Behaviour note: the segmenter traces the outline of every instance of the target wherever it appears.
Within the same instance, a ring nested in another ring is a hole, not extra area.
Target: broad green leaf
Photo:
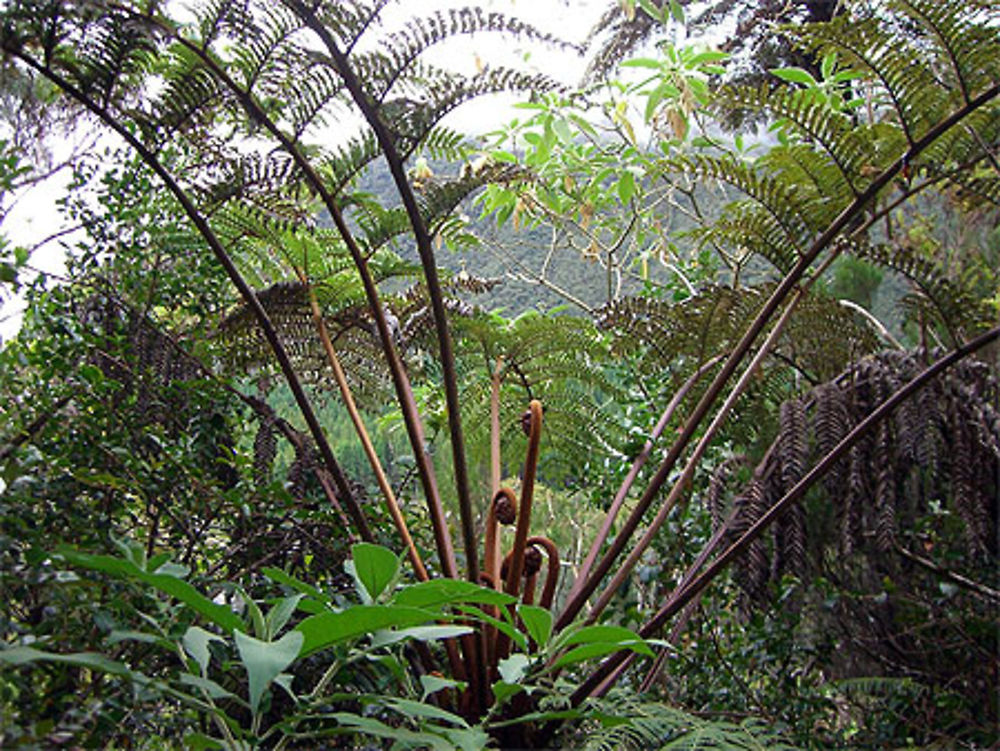
[[[470,605],[461,605],[456,608],[461,613],[470,615],[495,627],[499,631],[503,633],[515,643],[521,650],[527,650],[528,645],[525,635],[507,622],[494,617],[486,613],[477,607]],[[506,613],[506,609],[500,611]]]
[[[190,572],[190,568],[186,566],[168,560],[154,567],[151,561],[146,567],[155,574],[169,575],[178,578],[185,578]]]
[[[225,748],[225,742],[221,740],[199,733],[191,733],[184,737],[183,743],[185,748],[194,751],[212,751]]]
[[[469,727],[467,728],[440,728],[439,730],[450,743],[459,751],[481,751],[487,748],[490,742],[490,737],[481,727]]]
[[[639,5],[652,19],[659,21],[665,21],[665,16],[659,8],[650,0],[638,0]]]
[[[156,644],[167,649],[172,649],[172,643],[163,637],[155,634],[133,630],[116,630],[111,631],[107,639],[108,646],[117,644],[123,641],[135,641],[143,643]]]
[[[810,87],[818,86],[817,82],[809,72],[801,68],[795,67],[771,69],[771,73],[784,81],[803,84]]]
[[[837,57],[836,52],[830,52],[822,58],[821,65],[821,75],[824,80],[829,79],[833,72],[836,64],[836,59]]]
[[[713,63],[729,59],[729,54],[721,51],[713,50],[709,50],[698,53],[688,60],[688,65],[695,66],[707,63]]]
[[[145,568],[151,572],[157,572],[160,567],[171,559],[171,553],[167,552],[163,552],[154,556],[147,561]],[[159,573],[170,573],[166,571],[162,571]],[[181,576],[187,576],[185,574]]]
[[[212,641],[224,642],[222,638],[197,626],[192,626],[187,629],[182,639],[182,644],[185,650],[197,663],[203,676],[206,676],[211,656],[209,645]]]
[[[685,24],[685,16],[683,8],[677,0],[670,0],[670,11],[671,15],[676,22],[680,24]]]
[[[563,667],[606,655],[623,650],[627,650],[651,657],[654,656],[652,649],[642,641],[630,641],[628,642],[601,642],[585,644],[573,648],[559,658],[555,663],[555,667]]]
[[[552,127],[557,137],[565,144],[569,145],[573,143],[573,135],[566,121],[561,119],[557,119],[552,121]]]
[[[240,658],[248,674],[250,706],[253,713],[257,713],[261,699],[271,682],[297,658],[302,647],[304,637],[300,631],[291,631],[278,641],[270,642],[261,641],[237,630],[234,635]]]
[[[282,673],[275,677],[273,683],[281,687],[296,704],[299,700],[292,687],[294,679],[294,675],[287,673]]]
[[[145,571],[147,563],[145,546],[134,540],[123,538],[118,538],[113,535],[111,537],[112,543],[120,550],[124,558],[135,565],[141,570]],[[94,475],[91,479],[96,480],[98,476]],[[117,481],[117,478],[109,477],[112,480]]]
[[[365,735],[390,739],[399,744],[409,744],[414,747],[423,748],[429,747],[435,751],[454,751],[454,746],[444,737],[432,733],[412,731],[405,728],[389,726],[372,717],[364,717],[350,713],[341,712],[331,715],[342,727],[354,730]]]
[[[429,641],[454,638],[472,633],[473,629],[466,626],[454,626],[433,625],[429,626],[420,626],[402,629],[397,631],[383,630],[374,633],[371,640],[372,647],[380,647],[385,646],[409,639],[414,639],[422,641]]]
[[[419,676],[422,689],[421,701],[425,701],[427,697],[444,689],[453,689],[464,690],[468,684],[465,682],[429,674]]]
[[[496,213],[496,218],[497,226],[500,227],[504,225],[510,217],[515,207],[515,203],[509,203],[502,206]]]
[[[384,547],[364,542],[352,545],[352,557],[354,564],[354,573],[367,592],[372,601],[376,601],[388,585],[396,576],[399,570],[400,561],[398,556]]]
[[[680,96],[680,90],[668,81],[663,81],[649,94],[644,114],[644,117],[647,122],[651,120],[661,102],[666,98],[675,99]]]
[[[199,689],[213,699],[230,699],[239,701],[243,703],[239,698],[213,680],[200,676],[185,673],[180,676],[179,683]]]
[[[660,71],[663,67],[663,63],[659,60],[651,58],[632,58],[621,63],[622,67],[632,67],[650,69]]]
[[[303,599],[304,595],[301,593],[283,598],[277,603],[271,607],[265,619],[265,625],[268,638],[273,639],[278,635],[288,622],[298,606],[299,602]]]
[[[296,591],[311,597],[322,602],[329,602],[329,598],[319,589],[292,576],[280,569],[272,567],[263,567],[261,570],[266,576],[277,583],[282,584]]]
[[[443,721],[458,727],[468,728],[469,724],[461,717],[439,707],[410,699],[393,697],[375,697],[378,704],[391,708],[407,717],[422,718]]]
[[[304,656],[338,643],[360,638],[379,630],[397,627],[402,628],[432,623],[438,616],[434,613],[412,607],[375,605],[360,605],[338,612],[328,612],[306,618],[294,629],[304,635],[300,656]]]
[[[128,677],[133,679],[145,677],[135,673],[124,664],[110,659],[100,654],[87,652],[69,653],[64,654],[47,652],[26,646],[16,646],[0,650],[0,662],[15,666],[39,662],[51,662],[68,664],[119,676]]]
[[[508,698],[525,690],[525,688],[519,684],[508,683],[502,680],[494,683],[492,687],[493,693],[497,703],[501,703]]]
[[[853,70],[844,70],[834,74],[829,80],[833,83],[837,84],[856,79],[865,77],[866,75],[865,71]]]
[[[552,632],[552,616],[549,611],[541,607],[522,604],[518,606],[517,610],[531,639],[540,647],[544,647],[548,642]]]
[[[531,661],[529,657],[520,653],[516,653],[506,658],[500,660],[497,667],[502,680],[507,683],[515,684],[519,683],[526,673]]]
[[[507,594],[483,587],[468,581],[453,579],[438,579],[430,581],[417,583],[399,591],[392,601],[398,605],[420,608],[440,607],[449,604],[467,603],[501,605],[513,603],[516,599]]]
[[[710,91],[707,83],[699,78],[689,77],[685,79],[687,87],[700,99],[703,100],[707,98]]]
[[[576,114],[570,114],[569,118],[580,130],[594,139],[598,139],[598,134],[594,126],[581,116]]]
[[[551,149],[549,142],[541,137],[535,151],[527,157],[526,161],[531,165],[540,167],[545,165],[549,161]]]
[[[233,585],[234,589],[242,601],[250,617],[254,633],[258,639],[268,640],[268,636],[263,614],[260,608],[254,599],[239,585]]]
[[[635,179],[631,172],[626,170],[622,172],[618,182],[618,194],[620,199],[623,204],[628,204],[634,196],[636,191]]]
[[[93,555],[60,548],[59,554],[68,562],[79,567],[145,583],[179,600],[198,613],[228,632],[244,628],[241,619],[227,607],[213,602],[199,592],[188,582],[167,574],[151,574],[142,570],[130,561],[107,555]]]
[[[640,637],[633,631],[624,627],[605,625],[592,625],[570,632],[565,632],[556,642],[554,648],[558,649],[576,644],[601,643],[618,643],[630,641],[641,641]]]
[[[319,614],[331,611],[330,607],[310,598],[305,598],[298,603],[298,610],[311,615]]]
[[[516,718],[499,722],[491,723],[491,728],[503,727],[530,722],[545,722],[553,720],[575,719],[584,716],[584,710],[574,709],[568,709],[564,710],[559,710],[535,712],[517,716]]]

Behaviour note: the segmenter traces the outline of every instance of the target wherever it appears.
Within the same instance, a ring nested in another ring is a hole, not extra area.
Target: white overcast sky
[[[522,57],[527,48],[492,35],[484,35],[452,40],[438,50],[427,53],[468,74],[475,70],[477,56],[486,63],[516,63],[517,67],[538,70],[568,84],[577,83],[583,74],[584,62],[570,53],[532,47],[527,61]],[[505,13],[529,22],[568,41],[582,42],[611,0],[482,0],[478,3],[486,10]],[[62,193],[70,176],[65,171],[20,196],[0,227],[0,231],[12,244],[32,247],[65,226],[54,202]],[[448,125],[471,134],[482,128],[494,128],[515,114],[509,107],[517,99],[509,95],[505,100],[481,100],[464,104],[448,121]],[[32,267],[48,274],[58,274],[63,270],[66,248],[75,241],[69,236],[61,241],[52,242],[33,253],[29,262]],[[15,298],[0,303],[0,343],[9,338],[19,327],[22,301]],[[436,7],[445,8],[476,4],[473,0],[422,0],[419,5],[423,12]],[[70,153],[73,145],[68,141],[51,145],[56,161]],[[402,17],[409,15],[416,4],[409,1],[396,4]],[[387,25],[391,27],[394,14],[388,14]]]

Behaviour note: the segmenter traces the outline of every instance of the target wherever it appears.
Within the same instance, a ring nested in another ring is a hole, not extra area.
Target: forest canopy
[[[15,748],[790,748],[989,748],[999,736],[1000,492],[1000,10],[992,3],[955,0],[695,4],[678,0],[621,0],[611,4],[583,47],[490,6],[428,10],[407,2],[214,0],[183,8],[150,0],[8,0],[0,10],[0,298],[26,301],[22,330],[0,348],[0,746]],[[433,49],[461,36],[580,55],[581,81],[573,87],[519,61],[480,60],[465,74],[443,65]],[[60,169],[73,175],[57,203],[71,230],[23,246],[5,238],[4,216]],[[482,123],[480,137],[452,128],[449,113],[498,93],[518,95],[516,115]],[[39,274],[32,256],[60,241],[69,250],[65,276]],[[62,133],[94,134],[62,164],[51,156]]]

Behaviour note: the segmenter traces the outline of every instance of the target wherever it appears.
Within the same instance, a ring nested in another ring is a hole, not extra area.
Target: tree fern
[[[601,400],[612,400],[621,390],[598,365],[606,351],[606,343],[593,325],[582,319],[527,312],[508,322],[497,316],[481,314],[457,321],[456,326],[462,338],[460,356],[471,365],[462,387],[464,408],[470,427],[469,442],[484,454],[489,437],[490,374],[499,362],[501,366],[500,414],[520,417],[531,399],[539,399],[545,404],[546,436],[543,446],[546,452],[565,457],[564,468],[552,467],[546,470],[554,479],[560,475],[575,483],[582,482],[591,462],[599,465],[603,457],[618,455],[625,437],[614,415],[601,407]],[[524,436],[517,420],[508,418],[503,423],[501,436],[503,456],[518,457],[523,453]]]

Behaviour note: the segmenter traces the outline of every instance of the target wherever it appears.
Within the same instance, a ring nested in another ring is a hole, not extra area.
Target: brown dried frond
[[[255,487],[259,489],[268,484],[273,464],[277,451],[277,429],[273,419],[261,418],[255,437],[253,451],[253,475]]]
[[[725,516],[723,506],[723,494],[726,490],[726,486],[732,476],[739,468],[749,466],[749,458],[744,454],[738,454],[728,458],[718,465],[713,472],[710,480],[704,503],[712,518],[712,531],[718,530],[723,523]]]
[[[738,579],[750,595],[759,595],[767,581],[787,571],[804,575],[809,560],[823,562],[820,551],[836,539],[843,561],[855,554],[882,556],[880,565],[886,566],[899,545],[914,545],[920,521],[939,504],[962,520],[966,549],[976,558],[996,554],[1000,462],[997,376],[983,362],[965,361],[921,389],[892,416],[860,439],[824,479],[825,496],[803,501],[816,509],[816,529],[806,530],[806,505],[791,509],[776,524],[767,542],[760,540],[746,553]],[[767,461],[755,470],[755,479],[734,502],[737,512],[734,535],[742,532],[802,477],[808,464],[821,460],[856,425],[926,367],[926,353],[891,351],[860,360],[835,379],[814,389],[810,394],[785,402],[781,408],[779,429]],[[713,478],[709,488],[708,504],[718,504],[719,481]],[[836,534],[822,528],[826,523],[835,525]],[[833,503],[832,513],[821,507],[820,503]]]
[[[830,452],[848,432],[847,391],[834,381],[820,385],[813,391],[814,405],[813,429],[815,434],[817,453],[822,456]],[[835,500],[844,497],[848,464],[841,458],[831,469],[823,479],[827,494]]]

